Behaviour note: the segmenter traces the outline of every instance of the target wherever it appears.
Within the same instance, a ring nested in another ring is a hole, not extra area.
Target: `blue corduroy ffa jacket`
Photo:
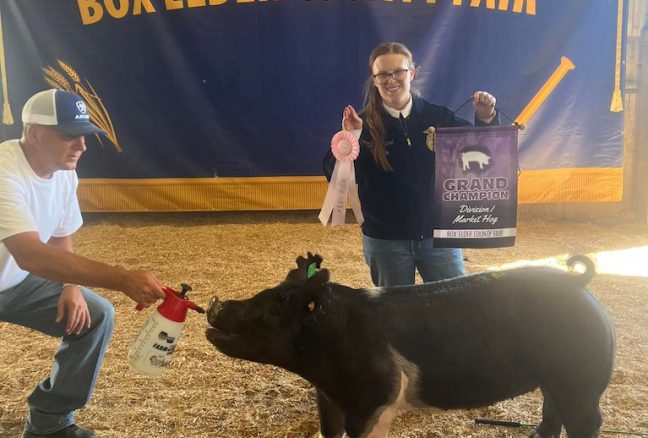
[[[417,96],[413,96],[413,103],[410,115],[402,121],[382,110],[382,118],[386,132],[386,145],[387,157],[394,171],[383,171],[375,161],[370,149],[371,139],[365,122],[360,138],[360,154],[355,162],[356,178],[363,213],[365,221],[362,225],[362,231],[367,236],[380,239],[401,240],[418,240],[432,237],[433,227],[435,153],[426,146],[426,128],[452,127],[470,125],[468,121],[455,115],[452,111],[445,107],[432,104]],[[324,168],[329,180],[335,160],[329,151],[325,158]],[[499,118],[497,114],[489,125],[499,125]],[[476,125],[486,125],[478,119],[475,118]],[[409,136],[411,145],[406,141]]]

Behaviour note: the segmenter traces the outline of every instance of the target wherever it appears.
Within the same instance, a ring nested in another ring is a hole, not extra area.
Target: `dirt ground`
[[[206,317],[191,312],[170,368],[159,378],[140,376],[131,371],[126,359],[129,346],[152,311],[135,312],[134,303],[119,292],[97,290],[116,306],[116,328],[91,402],[77,414],[77,423],[95,429],[101,438],[200,437],[311,437],[317,432],[318,422],[312,387],[301,378],[277,368],[231,359],[218,352],[205,340]],[[293,266],[296,256],[311,251],[322,255],[334,281],[356,287],[370,287],[369,274],[362,257],[359,227],[353,223],[343,228],[324,228],[316,219],[317,212],[86,215],[86,224],[75,237],[76,251],[88,257],[125,267],[152,270],[165,283],[177,289],[182,281],[192,286],[191,300],[205,307],[213,294],[223,299],[248,297],[281,281]],[[516,246],[508,248],[465,251],[467,270],[476,272],[518,262],[563,260],[566,254],[583,253],[600,256],[600,272],[588,286],[614,318],[617,336],[617,353],[614,376],[600,403],[604,416],[604,436],[648,436],[648,227],[639,224],[579,223],[528,218],[519,220]],[[47,376],[58,340],[0,322],[0,437],[20,437],[27,410],[26,398],[38,382]],[[541,419],[541,398],[536,392],[478,410],[438,412],[421,410],[402,412],[393,423],[391,438],[484,437],[524,437],[528,429],[474,425],[476,417],[534,423]],[[602,264],[617,260],[622,262],[614,268]],[[607,251],[618,251],[605,257]]]

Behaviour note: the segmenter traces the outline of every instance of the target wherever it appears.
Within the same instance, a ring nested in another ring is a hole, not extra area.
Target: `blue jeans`
[[[50,376],[41,382],[28,398],[29,410],[26,428],[34,433],[49,433],[54,432],[74,423],[74,411],[84,406],[90,398],[112,332],[114,320],[114,308],[110,302],[86,288],[81,289],[87,303],[91,318],[91,327],[83,329],[80,334],[67,335],[64,331],[66,318],[55,324],[58,300],[63,289],[61,283],[43,279],[30,274],[26,279],[17,285],[0,293],[0,320],[34,329],[52,337],[62,338],[59,349],[55,356]]]
[[[418,240],[388,240],[372,238],[363,234],[363,248],[365,260],[370,269],[373,282],[375,286],[387,286],[410,285],[415,283],[415,272],[418,271],[424,282],[431,282],[463,275],[465,273],[462,253],[461,249],[434,248],[432,239]]]

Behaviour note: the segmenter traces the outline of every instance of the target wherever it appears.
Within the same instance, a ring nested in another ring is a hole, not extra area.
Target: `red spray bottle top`
[[[166,296],[162,303],[157,307],[157,311],[163,316],[169,320],[176,322],[184,322],[186,318],[187,309],[191,309],[196,311],[199,313],[205,313],[205,310],[193,302],[186,296],[186,292],[192,290],[190,286],[182,282],[181,286],[182,290],[179,292],[174,290],[167,286],[162,287],[166,295]],[[135,309],[139,311],[143,309],[142,305],[138,304]]]

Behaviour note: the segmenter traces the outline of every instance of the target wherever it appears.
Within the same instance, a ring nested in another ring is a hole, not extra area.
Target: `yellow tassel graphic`
[[[515,123],[521,126],[525,125],[540,107],[567,73],[575,68],[575,64],[568,58],[562,55],[560,64],[554,71],[541,88],[518,116],[515,121]]]
[[[623,14],[623,4],[624,0],[618,0],[617,25],[616,48],[615,75],[615,80],[614,87],[610,109],[611,112],[621,112],[623,108],[620,85],[621,79],[621,62],[622,40]]]
[[[613,93],[612,100],[610,108],[610,111],[615,112],[621,112],[623,109],[622,99],[620,89],[615,89]]]
[[[6,67],[4,51],[4,43],[2,25],[2,19],[0,15],[0,71],[2,83],[3,103],[3,111],[2,120],[5,125],[12,125],[14,122],[11,112],[8,93]]]

